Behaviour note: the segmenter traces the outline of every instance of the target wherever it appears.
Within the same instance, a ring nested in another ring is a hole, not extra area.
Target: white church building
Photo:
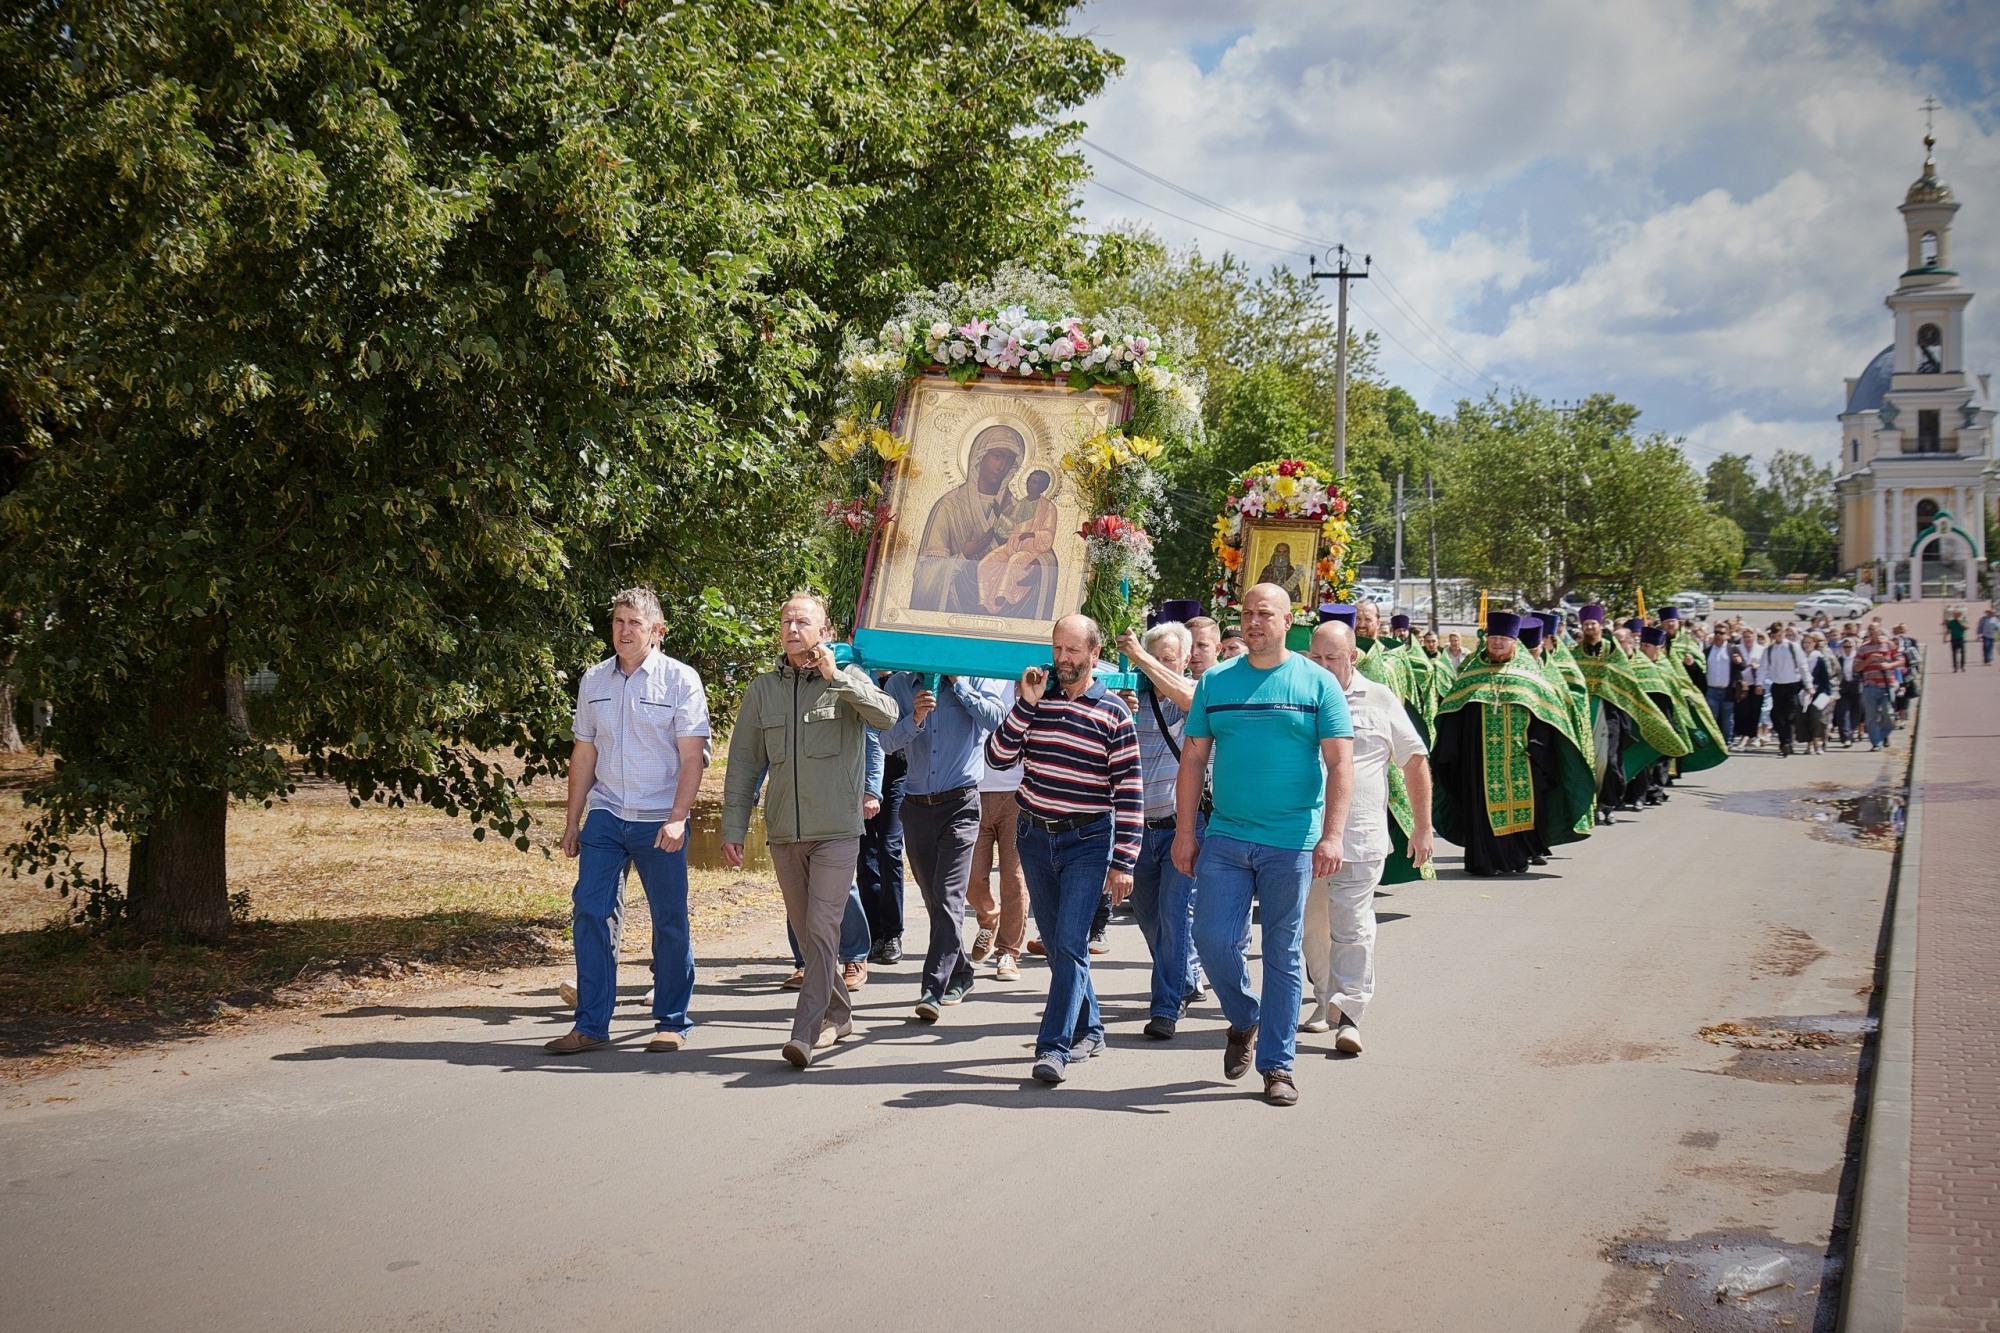
[[[1925,583],[1934,595],[1976,597],[1976,589],[1963,586],[1985,562],[1986,515],[2000,502],[2000,471],[1993,452],[1994,419],[1988,374],[1967,374],[1963,316],[1974,294],[1962,286],[1952,264],[1952,224],[1960,205],[1936,172],[1933,138],[1927,134],[1922,176],[1911,185],[1900,208],[1907,232],[1907,266],[1886,302],[1893,316],[1893,342],[1873,358],[1858,377],[1847,380],[1846,410],[1839,417],[1842,438],[1839,482],[1842,565],[1888,598],[1900,587],[1910,597]]]

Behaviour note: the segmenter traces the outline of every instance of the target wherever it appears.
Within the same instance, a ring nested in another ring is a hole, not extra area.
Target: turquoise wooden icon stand
[[[1028,667],[1049,665],[1051,654],[1049,644],[863,628],[855,631],[852,644],[835,644],[836,659],[842,666],[854,662],[870,672],[913,671],[929,676],[934,690],[936,676],[948,675],[1017,681]],[[1136,689],[1139,673],[1115,670],[1100,662],[1096,678],[1112,689]]]

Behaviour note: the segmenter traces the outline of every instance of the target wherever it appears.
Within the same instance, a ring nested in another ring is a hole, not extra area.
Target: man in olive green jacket
[[[831,651],[829,617],[824,602],[812,593],[798,593],[781,610],[780,641],[783,655],[775,668],[752,679],[742,699],[729,747],[721,830],[725,860],[738,867],[759,787],[763,786],[767,841],[790,923],[805,960],[805,976],[784,1058],[798,1068],[807,1067],[815,1050],[852,1033],[851,1005],[839,956],[840,928],[856,866],[862,817],[866,728],[888,729],[899,717],[898,705],[858,667],[837,668]]]

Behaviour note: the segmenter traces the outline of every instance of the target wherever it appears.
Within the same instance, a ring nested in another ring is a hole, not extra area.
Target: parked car
[[[1801,598],[1794,606],[1795,617],[1808,620],[1814,616],[1823,613],[1836,620],[1858,619],[1867,615],[1873,608],[1873,604],[1867,599],[1846,591],[1828,591]]]
[[[1679,608],[1683,613],[1690,614],[1697,618],[1705,619],[1714,613],[1714,600],[1702,592],[1691,590],[1685,590],[1674,595],[1668,599],[1667,604]]]
[[[1374,584],[1357,584],[1355,591],[1356,603],[1369,602],[1385,607],[1392,605],[1394,600],[1393,590],[1386,585]]]

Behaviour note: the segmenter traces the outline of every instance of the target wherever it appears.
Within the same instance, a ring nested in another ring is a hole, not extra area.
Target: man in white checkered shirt
[[[652,590],[638,586],[618,593],[611,608],[614,656],[588,669],[579,684],[562,851],[580,863],[572,904],[578,993],[574,1030],[546,1044],[549,1052],[568,1055],[603,1047],[615,998],[619,925],[626,869],[638,869],[653,923],[654,1034],[647,1051],[675,1051],[685,1044],[695,964],[687,916],[686,827],[706,761],[710,733],[704,685],[696,671],[659,650],[664,628],[660,603]]]

